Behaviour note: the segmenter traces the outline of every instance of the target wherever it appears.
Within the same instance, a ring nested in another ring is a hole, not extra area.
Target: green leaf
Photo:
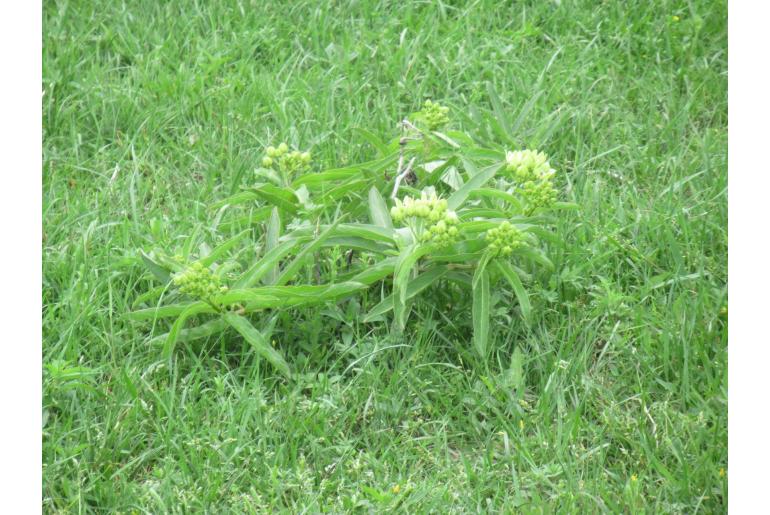
[[[170,359],[180,333],[187,319],[198,314],[210,312],[211,308],[208,304],[201,302],[197,302],[186,307],[186,309],[182,312],[174,323],[165,341],[162,353],[162,357],[165,359]]]
[[[196,302],[192,303],[177,304],[141,309],[127,313],[126,316],[128,319],[136,321],[153,320],[162,318],[177,317],[183,313],[189,308],[193,306],[197,306],[201,313],[213,313],[217,312],[212,307],[205,303],[201,302]]]
[[[446,143],[452,147],[456,149],[460,149],[460,144],[455,141],[450,137],[442,132],[436,131],[432,131],[432,135]]]
[[[163,283],[168,283],[170,280],[170,274],[169,270],[164,267],[153,260],[152,258],[142,251],[140,251],[141,258],[145,265],[152,274]]]
[[[409,283],[407,287],[406,300],[410,300],[446,274],[447,270],[446,266],[440,265],[428,270],[421,274]],[[370,321],[374,318],[380,316],[394,308],[394,302],[393,293],[384,299],[373,308],[367,314],[363,319],[365,323]]]
[[[263,206],[255,209],[251,212],[249,214],[231,218],[231,219],[220,222],[219,229],[224,232],[229,231],[235,228],[246,227],[250,227],[269,218],[273,206]]]
[[[299,270],[307,257],[321,247],[324,241],[333,234],[341,219],[339,219],[329,226],[313,241],[308,244],[286,267],[280,274],[275,283],[277,285],[282,285],[292,280]]]
[[[516,208],[518,212],[522,212],[522,208],[520,200],[512,194],[493,188],[480,188],[470,193],[470,197],[474,198],[476,197],[500,199]]]
[[[528,259],[544,266],[549,270],[553,271],[555,267],[548,257],[540,250],[528,246],[524,246],[516,250],[515,254],[523,256]]]
[[[268,252],[248,269],[241,276],[234,284],[234,288],[247,288],[254,285],[269,273],[279,262],[282,259],[292,252],[302,240],[296,239],[290,239],[280,244]]]
[[[525,323],[529,326],[531,320],[532,310],[531,304],[527,293],[518,274],[507,261],[495,260],[494,264],[496,267],[511,285],[519,303],[520,307]]]
[[[363,194],[366,188],[373,182],[370,178],[364,179],[354,179],[334,187],[321,195],[321,201],[325,203],[335,201],[347,195],[354,195]]]
[[[346,167],[326,170],[318,173],[308,173],[296,179],[291,185],[294,187],[304,184],[311,188],[323,185],[329,182],[353,178],[365,172],[369,172],[372,174],[380,173],[390,166],[395,163],[398,158],[398,152],[394,152],[382,158]]]
[[[281,228],[281,221],[278,209],[274,207],[271,212],[271,216],[267,225],[265,251],[269,252],[278,246],[278,240],[280,236]],[[266,280],[268,283],[272,283],[276,281],[278,270],[277,265],[275,265],[269,269],[266,275]]]
[[[198,261],[206,267],[208,267],[215,262],[221,257],[225,255],[228,251],[234,247],[246,236],[252,231],[249,228],[240,233],[221,244],[209,254]]]
[[[410,282],[410,276],[413,268],[420,258],[430,251],[430,247],[413,244],[403,250],[399,256],[394,271],[394,309],[396,328],[400,332],[405,328],[406,318],[406,307],[407,289]]]
[[[214,203],[209,207],[212,209],[218,209],[222,207],[227,205],[231,206],[254,201],[258,199],[258,195],[254,192],[250,191],[242,191],[235,194],[220,201]]]
[[[482,279],[485,269],[491,258],[490,253],[484,253],[478,262],[475,269],[473,277],[472,286],[474,288],[478,287],[478,282]]]
[[[471,178],[459,189],[452,194],[448,200],[448,205],[449,209],[455,210],[459,208],[472,192],[480,188],[496,174],[504,165],[504,163],[496,163],[483,169]]]
[[[273,348],[260,332],[245,318],[233,313],[226,313],[222,316],[226,322],[243,336],[243,337],[254,349],[258,354],[264,358],[277,370],[285,376],[291,378],[291,371],[289,366],[279,351]]]
[[[553,210],[579,210],[579,206],[577,203],[569,202],[555,202],[551,208]]]
[[[506,386],[514,391],[516,394],[520,395],[524,392],[525,383],[524,366],[523,368],[524,360],[523,353],[519,347],[516,347],[511,356],[510,366],[509,367],[505,378]]]
[[[357,282],[349,281],[338,283],[319,285],[305,285],[267,286],[254,288],[234,289],[217,296],[215,301],[223,305],[229,305],[246,303],[247,310],[288,307],[321,303],[365,289],[367,285]]]
[[[164,292],[168,290],[168,286],[166,285],[151,288],[151,289],[144,293],[139,295],[132,303],[131,307],[134,309],[138,306],[145,303],[149,303],[151,304],[159,299]]]
[[[369,210],[371,223],[392,231],[393,227],[391,216],[384,199],[379,191],[374,187],[372,187],[369,192]]]
[[[221,317],[198,326],[181,330],[177,337],[177,343],[182,342],[186,342],[211,336],[224,331],[227,325]],[[148,343],[154,345],[162,343],[166,341],[169,335],[168,333],[153,337]]]
[[[385,254],[385,253],[393,250],[391,246],[386,245],[382,243],[354,236],[335,236],[327,239],[322,245],[324,248],[333,247],[341,247],[344,249],[352,249],[380,254]]]
[[[249,191],[271,204],[292,214],[296,213],[299,207],[299,200],[295,193],[291,189],[277,186],[270,183],[265,183],[253,187]]]
[[[489,284],[489,276],[487,271],[483,270],[479,275],[479,279],[474,278],[473,282],[475,285],[472,290],[473,302],[472,307],[473,329],[473,339],[474,345],[477,351],[482,358],[486,358],[488,350],[490,318],[490,304],[491,300]]]
[[[351,281],[358,282],[368,285],[370,285],[387,277],[394,273],[397,257],[388,257],[378,262],[371,266],[367,266],[361,271],[352,276]]]
[[[395,234],[393,228],[389,229],[376,225],[355,223],[357,224],[338,224],[330,236],[339,237],[357,237],[376,242],[383,242],[391,245],[395,245]],[[315,229],[308,227],[303,227],[292,232],[289,236],[313,237]],[[332,225],[322,225],[318,228],[324,231],[330,228]]]
[[[457,156],[452,156],[445,160],[440,160],[433,162],[423,164],[423,167],[429,175],[421,179],[421,183],[435,186],[445,175],[447,171],[450,167],[456,169],[455,165],[457,161]]]

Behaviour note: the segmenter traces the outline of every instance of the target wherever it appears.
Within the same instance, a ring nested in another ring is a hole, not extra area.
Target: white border
[[[729,55],[729,284],[729,462],[728,466],[729,506],[734,513],[756,513],[758,508],[766,504],[768,445],[768,378],[770,374],[770,340],[766,323],[770,318],[768,296],[768,271],[770,267],[768,231],[770,195],[768,162],[764,161],[764,151],[770,148],[768,97],[770,90],[767,65],[769,8],[766,2],[735,2],[729,2]]]
[[[2,397],[2,417],[0,447],[3,459],[0,468],[0,505],[5,513],[33,513],[41,511],[42,441],[41,291],[42,277],[41,265],[42,131],[41,107],[42,41],[42,2],[32,1],[2,3],[0,10],[0,30],[3,77],[0,83],[2,121],[0,130],[2,183],[0,190],[0,219],[2,223],[0,253],[3,291],[0,295],[2,366],[0,370],[0,390]]]
[[[0,34],[2,38],[3,79],[0,83],[3,115],[1,132],[3,183],[0,205],[3,285],[0,307],[3,318],[2,342],[3,364],[0,380],[3,404],[1,484],[3,511],[32,512],[41,510],[41,179],[41,102],[42,8],[40,0],[5,3],[0,12]],[[730,457],[728,469],[730,506],[735,513],[749,512],[764,504],[768,455],[767,378],[770,374],[770,340],[765,324],[768,307],[768,211],[768,166],[763,154],[770,145],[768,98],[770,91],[767,64],[769,10],[766,2],[729,2],[729,176],[730,192],[729,225],[729,308],[730,328],[729,371],[729,429]]]

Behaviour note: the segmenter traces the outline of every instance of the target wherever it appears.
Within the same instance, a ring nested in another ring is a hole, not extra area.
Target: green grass
[[[359,510],[417,512],[724,512],[727,504],[727,324],[719,310],[727,304],[727,9],[725,1],[528,2],[506,7],[500,2],[190,2],[45,2],[43,66],[43,305],[44,364],[43,507],[46,512],[343,512]],[[236,191],[257,164],[265,145],[283,139],[312,151],[325,168],[375,157],[359,127],[386,139],[397,135],[395,123],[429,97],[451,106],[454,122],[507,149],[534,145],[550,154],[566,199],[582,206],[558,221],[567,246],[549,249],[557,271],[530,282],[534,321],[529,329],[503,308],[496,317],[494,353],[487,373],[463,360],[473,341],[454,338],[446,328],[461,323],[423,306],[413,317],[405,340],[393,340],[384,324],[359,322],[363,307],[351,302],[299,314],[278,344],[303,379],[292,384],[239,350],[237,338],[178,348],[172,370],[148,341],[154,328],[126,321],[124,315],[149,283],[135,252],[159,244],[177,247],[200,225],[209,232],[215,214],[206,206]],[[509,380],[524,380],[526,403],[512,403]],[[511,132],[501,135],[478,120],[496,117]]]

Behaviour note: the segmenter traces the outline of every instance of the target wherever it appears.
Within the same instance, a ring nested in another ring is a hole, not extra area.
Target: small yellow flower
[[[401,488],[399,484],[397,484],[393,486],[391,490],[393,494],[397,494],[400,492]]]
[[[631,479],[632,482],[636,482],[638,479],[637,475],[636,474],[632,474],[630,479]]]
[[[519,426],[520,430],[524,430],[524,421],[522,420],[519,421]]]
[[[719,476],[722,477],[726,476],[725,475],[725,470],[724,468],[720,468],[719,472]]]
[[[676,15],[673,15],[671,19],[672,19],[673,22],[678,22],[680,21],[680,17]]]

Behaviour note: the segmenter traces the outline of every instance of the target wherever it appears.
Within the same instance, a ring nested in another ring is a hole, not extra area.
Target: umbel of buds
[[[227,291],[227,287],[221,285],[219,277],[211,273],[210,269],[199,262],[193,263],[183,271],[178,273],[173,276],[173,282],[183,294],[202,300],[209,300],[216,295]]]
[[[398,223],[402,222],[411,227],[419,241],[425,243],[431,243],[441,246],[448,246],[457,240],[459,233],[457,226],[459,220],[456,213],[448,208],[446,199],[439,198],[433,193],[422,192],[421,198],[417,199],[406,196],[402,202],[399,198],[395,200],[396,204],[391,210],[391,215],[394,221]]]
[[[436,130],[447,124],[449,120],[448,116],[449,108],[441,105],[430,100],[426,100],[418,116],[425,124],[429,130]]]
[[[551,168],[547,157],[544,153],[533,150],[526,149],[526,150],[515,151],[506,153],[506,170],[518,184],[522,184],[532,181],[537,181],[549,178],[555,172]]]
[[[517,228],[507,221],[503,221],[497,227],[488,230],[486,236],[489,252],[495,257],[499,256],[504,257],[510,256],[512,252],[525,244],[524,239],[524,235]]]
[[[557,199],[557,191],[549,179],[538,181],[529,181],[522,186],[521,195],[526,201],[531,211],[543,207],[548,207],[554,204]]]
[[[551,167],[547,157],[544,153],[529,149],[525,150],[506,153],[506,171],[511,175],[513,182],[517,185],[522,196],[526,201],[531,211],[544,207],[549,207],[556,201],[557,193],[552,181],[555,172]]]
[[[283,141],[277,148],[272,146],[267,147],[266,154],[262,159],[262,166],[266,168],[274,168],[274,164],[280,171],[290,175],[298,174],[308,170],[311,163],[311,156],[309,152],[302,152],[295,150],[290,152],[287,144]]]

